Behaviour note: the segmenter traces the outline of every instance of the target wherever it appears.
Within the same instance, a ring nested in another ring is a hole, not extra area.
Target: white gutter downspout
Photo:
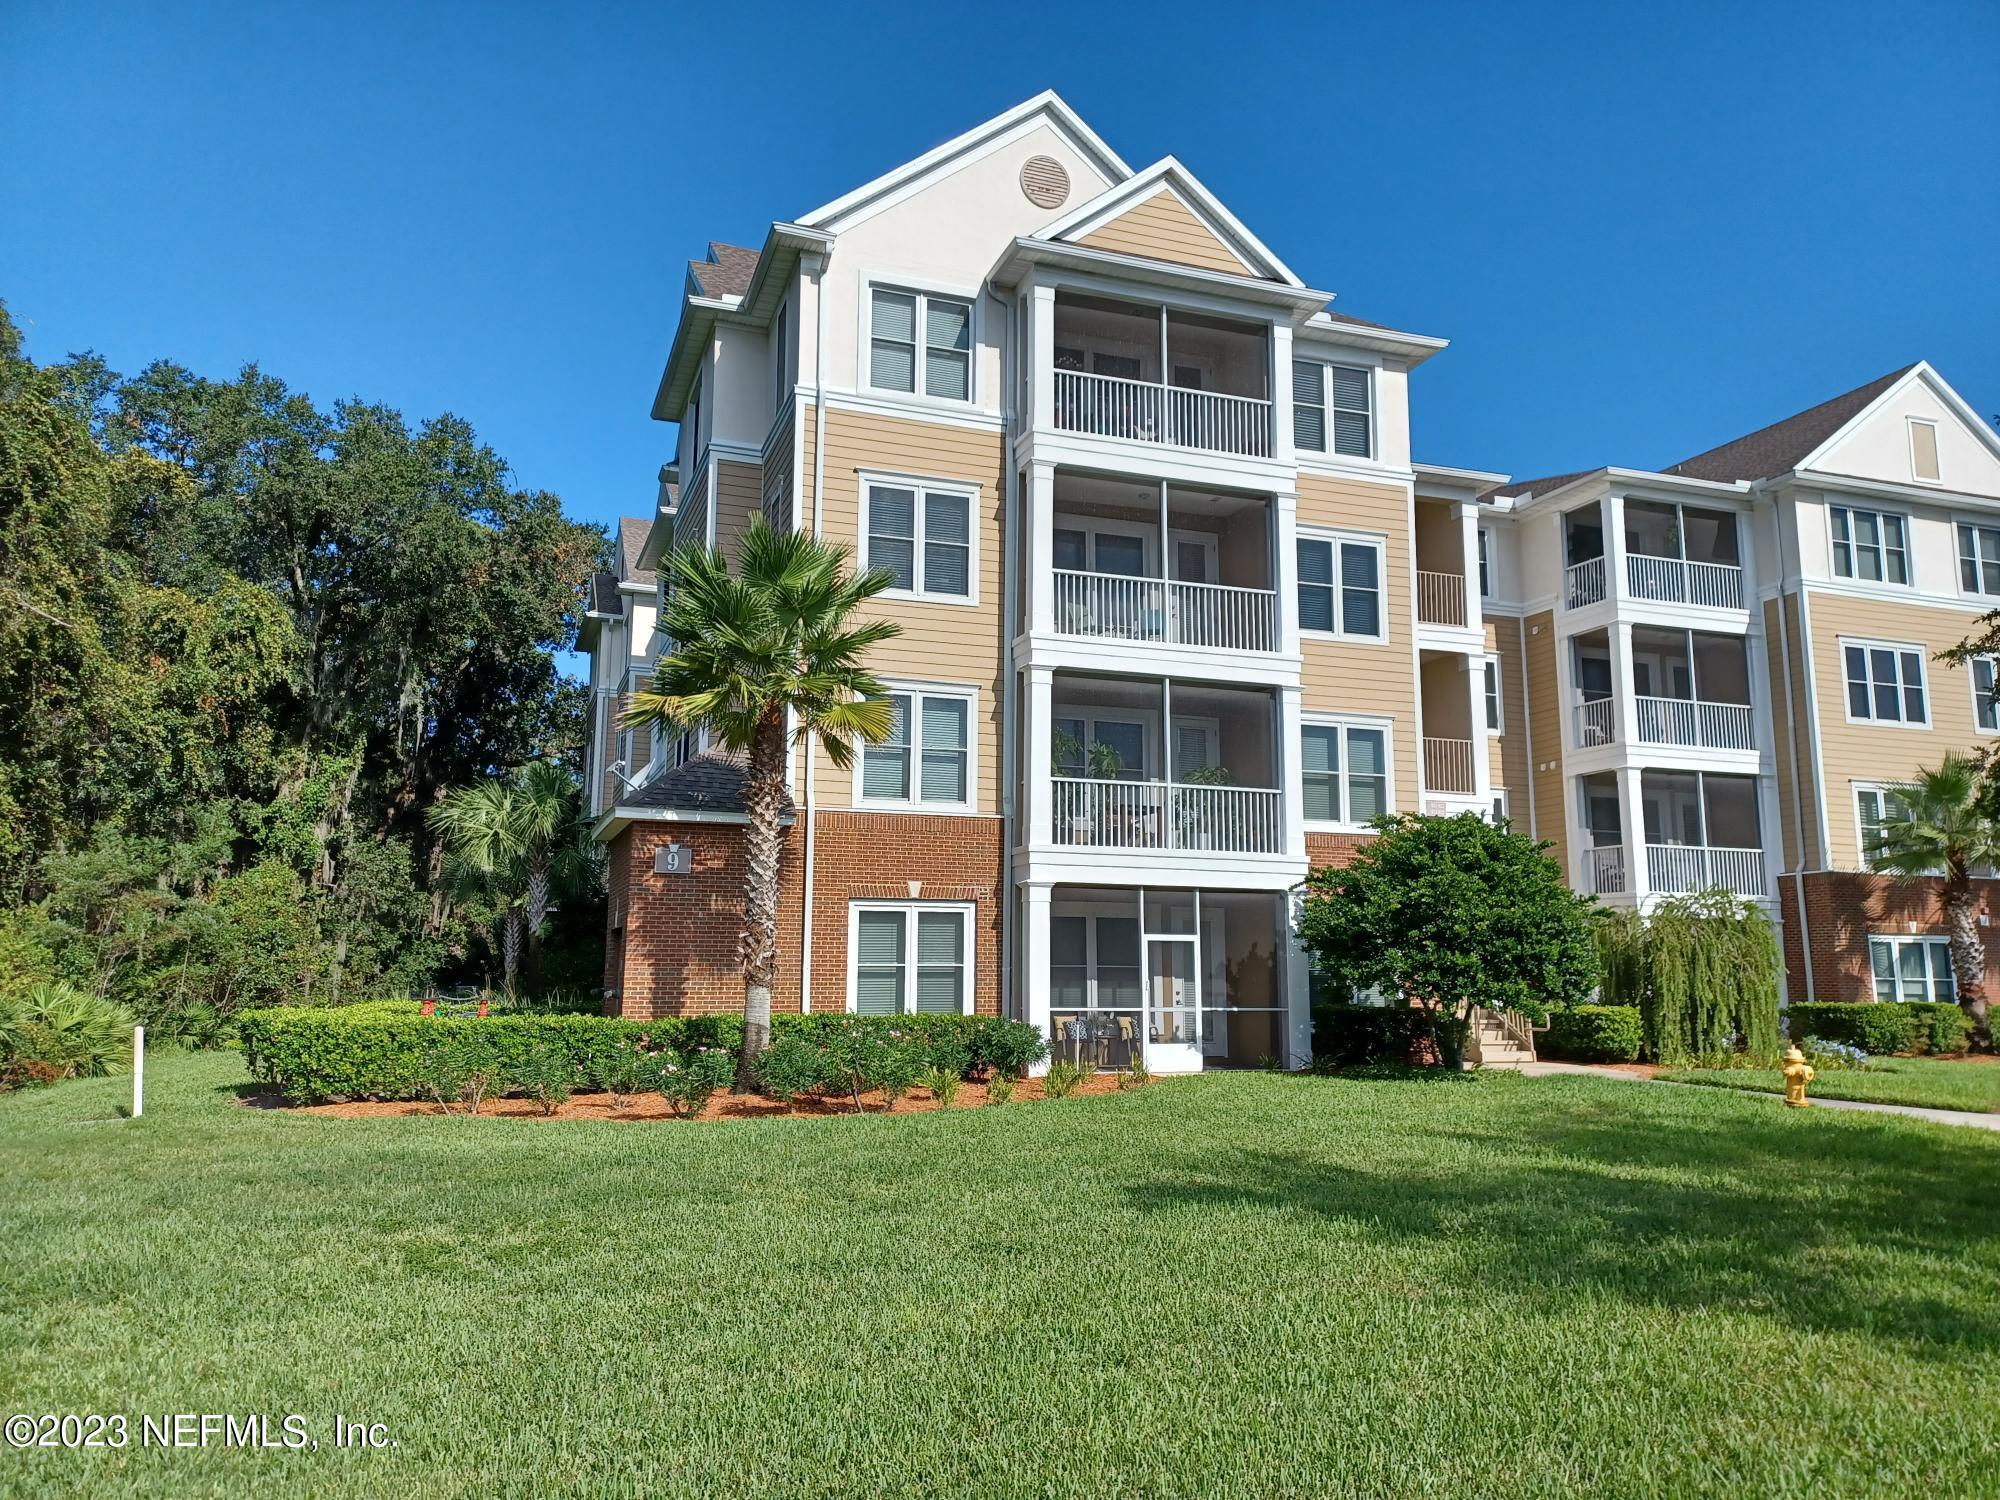
[[[1797,700],[1794,694],[1789,624],[1784,588],[1786,573],[1783,511],[1773,500],[1773,519],[1778,551],[1779,573],[1777,592],[1782,670],[1786,699],[1789,756],[1791,765],[1791,798],[1798,844],[1798,862],[1793,872],[1793,878],[1807,1001],[1812,999],[1815,987],[1803,878],[1805,843],[1798,746]],[[1816,799],[1823,799],[1825,790],[1816,787]]]
[[[998,295],[989,281],[988,289],[1002,305],[1003,506],[1002,735],[1003,778],[1001,788],[1002,834],[1002,870],[998,888],[1001,905],[1001,996],[1004,1014],[1022,1018],[1013,993],[1012,943],[1014,938],[1012,860],[1016,822],[1015,793],[1017,773],[1016,734],[1018,727],[1018,694],[1013,645],[1019,585],[1017,558],[1018,528],[1018,472],[1011,447],[1019,416],[1013,401],[1021,372],[1016,367],[1019,345],[1016,300]]]
[[[815,867],[815,742],[808,736],[804,746],[803,908],[801,935],[801,1012],[811,1012]],[[813,277],[815,290],[815,343],[814,406],[815,444],[813,486],[813,533],[816,538],[822,535],[825,438],[824,364],[826,299],[824,281],[825,255],[804,257]]]

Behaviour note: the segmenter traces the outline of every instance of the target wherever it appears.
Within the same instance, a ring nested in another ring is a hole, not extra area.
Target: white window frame
[[[1301,526],[1296,529],[1292,584],[1295,594],[1307,584],[1297,575],[1296,546],[1303,543],[1324,543],[1332,546],[1333,630],[1300,628],[1301,638],[1367,644],[1386,644],[1390,641],[1389,620],[1389,583],[1386,566],[1387,542],[1383,534]],[[1340,579],[1339,548],[1348,545],[1372,546],[1376,553],[1376,564],[1379,632],[1375,634],[1350,633],[1344,629],[1343,586]]]
[[[1976,734],[1983,736],[2000,735],[2000,656],[1988,654],[1973,657],[1968,660],[1966,673],[1972,698],[1973,725]],[[1979,678],[1982,666],[1986,672],[1989,684],[1987,697],[1995,712],[1995,722],[1990,726],[1981,719]]]
[[[1379,461],[1379,440],[1377,414],[1379,403],[1375,366],[1329,362],[1325,367],[1325,386],[1328,447],[1325,451],[1332,458],[1372,463]],[[1367,391],[1368,452],[1361,454],[1342,453],[1338,447],[1338,416],[1342,410],[1352,414],[1354,409],[1337,407],[1334,398],[1335,389],[1332,374],[1335,368],[1362,375]]]
[[[1333,457],[1332,413],[1328,403],[1328,365],[1323,359],[1295,356],[1293,363],[1293,443],[1295,452]],[[1302,405],[1320,412],[1321,442],[1316,446],[1310,447],[1297,443],[1297,408]],[[1299,401],[1299,377],[1302,367],[1311,367],[1317,382],[1316,400]]]
[[[1491,736],[1503,736],[1505,727],[1504,686],[1500,658],[1497,653],[1486,653],[1483,658],[1482,679],[1483,702],[1486,712],[1486,735]]]
[[[921,811],[964,813],[974,811],[978,803],[979,689],[977,685],[884,678],[885,694],[907,696],[912,700],[908,723],[909,795],[903,798],[868,797],[863,794],[867,744],[857,742],[852,760],[852,806],[858,810]],[[967,705],[966,764],[965,799],[956,802],[924,799],[922,795],[922,700],[926,698],[962,699]]]
[[[1826,506],[1829,578],[1864,587],[1901,591],[1915,588],[1914,552],[1910,516],[1905,512],[1888,508],[1839,502]],[[1876,516],[1883,577],[1876,579],[1864,578],[1854,566],[1862,545],[1855,536],[1854,517],[1857,512]],[[1896,519],[1901,529],[1905,579],[1899,583],[1887,576],[1889,552],[1884,521]],[[1835,535],[1834,516],[1838,511],[1847,517],[1848,540],[1844,545]],[[1850,571],[1842,574],[1836,561],[1842,544],[1849,550]]]
[[[1492,805],[1489,814],[1489,821],[1497,825],[1501,819],[1511,820],[1510,806],[1507,788],[1496,786],[1491,788]]]
[[[862,275],[859,302],[856,389],[890,401],[929,406],[957,412],[980,405],[979,362],[982,319],[980,291],[907,278]],[[967,395],[963,398],[931,395],[924,387],[925,373],[924,353],[927,305],[932,297],[968,306],[968,347]],[[872,380],[873,300],[877,291],[914,296],[917,300],[915,311],[915,360],[912,391],[876,386]]]
[[[1855,781],[1851,784],[1855,819],[1857,862],[1862,871],[1872,869],[1867,832],[1869,821],[1863,814],[1862,803],[1864,797],[1873,796],[1878,799],[1878,806],[1885,818],[1889,811],[1888,800],[1893,797],[1900,799],[1907,790],[1903,784],[1887,782]],[[1878,826],[1883,819],[1877,819]]]
[[[1979,533],[1983,530],[2000,529],[2000,517],[1990,516],[1953,515],[1952,519],[1953,565],[1957,580],[1957,591],[1962,597],[1984,601],[2000,599],[2000,588],[1990,592],[1982,587],[1966,589],[1963,578],[1965,533],[1970,531],[1975,578],[1983,580],[1987,558],[1981,551]],[[2000,562],[2000,557],[1995,557],[1993,561]],[[1992,604],[1981,604],[1990,608]]]
[[[979,604],[980,534],[982,487],[961,480],[939,479],[878,470],[858,471],[860,491],[858,526],[859,566],[868,568],[872,494],[876,486],[914,490],[912,572],[915,585],[912,589],[888,588],[876,597],[972,608]],[[963,595],[931,592],[926,586],[925,561],[926,492],[959,495],[966,499],[968,524],[967,593]]]
[[[1952,1001],[1956,1000],[1956,977],[1947,936],[1937,934],[1885,933],[1870,933],[1867,940],[1870,963],[1871,989],[1880,1003],[1909,1003],[1902,993],[1901,951],[1910,945],[1922,945],[1926,953],[1925,995],[1920,1003],[1940,1003],[1934,966],[1937,953],[1942,952],[1946,971],[1952,978]],[[1891,1001],[1881,1002],[1874,966],[1876,944],[1887,944],[1890,950],[1895,993]]]
[[[974,1015],[978,965],[977,960],[976,902],[903,900],[850,900],[849,911],[845,1012],[858,1014],[859,929],[861,913],[873,911],[902,913],[905,917],[903,968],[906,978],[903,997],[906,1008],[897,1013],[904,1016],[920,1014],[915,1008],[916,992],[918,915],[952,912],[960,916],[963,932],[961,967],[963,981],[960,1014]]]
[[[1374,715],[1306,713],[1300,717],[1301,741],[1289,749],[1303,761],[1303,730],[1311,728],[1334,728],[1340,730],[1341,763],[1338,778],[1340,809],[1344,815],[1352,810],[1352,803],[1348,785],[1352,762],[1347,750],[1347,732],[1351,730],[1378,731],[1383,735],[1384,775],[1383,813],[1392,815],[1398,810],[1393,719]],[[1304,827],[1312,832],[1373,833],[1372,826],[1363,822],[1304,819],[1303,793],[1300,814]],[[1304,772],[1301,766],[1301,789]]]
[[[1927,648],[1919,643],[1842,636],[1836,638],[1841,668],[1839,683],[1846,722],[1888,729],[1929,732],[1934,723],[1934,698],[1928,678]],[[1889,719],[1874,716],[1876,682],[1872,674],[1873,656],[1875,650],[1886,650],[1895,653],[1898,666],[1897,696],[1899,705],[1907,709],[1906,684],[1901,678],[1902,655],[1914,652],[1918,665],[1918,675],[1926,716],[1924,721],[1916,722],[1907,718]],[[1854,715],[1846,666],[1846,651],[1851,648],[1863,650],[1867,670],[1869,716]]]
[[[1942,452],[1939,437],[1940,424],[1934,419],[1911,416],[1906,419],[1906,431],[1909,450],[1911,481],[1918,484],[1942,487]],[[1920,426],[1930,429],[1932,437],[1932,452],[1937,465],[1938,473],[1932,476],[1924,476],[1919,472],[1917,460],[1916,431]]]

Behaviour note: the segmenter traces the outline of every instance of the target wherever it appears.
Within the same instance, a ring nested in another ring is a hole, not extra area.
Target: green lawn
[[[1880,1061],[1867,1071],[1821,1071],[1809,1086],[1809,1096],[1982,1112],[2000,1111],[2000,1064],[1916,1058],[1889,1058]],[[1782,1073],[1770,1070],[1734,1069],[1711,1070],[1679,1069],[1663,1071],[1657,1076],[1668,1080],[1744,1090],[1783,1093]]]
[[[1168,1082],[1131,1094],[910,1117],[685,1125],[430,1118],[346,1122],[239,1107],[233,1057],[156,1060],[143,1122],[114,1121],[125,1080],[82,1082],[0,1101],[0,1411],[301,1412],[327,1447],[315,1452],[0,1453],[0,1495],[999,1495],[1990,1496],[2000,1463],[2000,1140],[1981,1132],[1850,1113],[1787,1111],[1760,1097],[1583,1078],[1492,1077],[1450,1086],[1241,1075]],[[387,1424],[394,1451],[332,1450],[334,1414]]]

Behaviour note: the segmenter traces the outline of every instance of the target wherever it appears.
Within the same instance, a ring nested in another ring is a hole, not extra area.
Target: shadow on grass
[[[1436,1126],[1417,1122],[1399,1136],[1400,1154],[1347,1162],[1338,1151],[1267,1151],[1231,1157],[1227,1181],[1155,1177],[1128,1190],[1140,1212],[1182,1212],[1191,1206],[1313,1213],[1396,1250],[1428,1277],[1470,1293],[1504,1285],[1529,1298],[1593,1292],[1672,1311],[1722,1310],[1770,1316],[1802,1329],[1896,1339],[1917,1349],[2000,1350],[1997,1158],[1988,1141],[1943,1139],[1896,1126],[1844,1128],[1836,1138],[1797,1119],[1701,1118],[1692,1110],[1624,1117],[1613,1104],[1579,1100],[1576,1108],[1524,1117],[1516,1130],[1484,1120]]]

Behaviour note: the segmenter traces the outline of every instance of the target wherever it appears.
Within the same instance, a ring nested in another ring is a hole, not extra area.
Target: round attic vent
[[[1069,196],[1070,182],[1066,170],[1058,161],[1046,155],[1036,155],[1024,162],[1020,172],[1020,185],[1026,197],[1038,207],[1051,210],[1061,207]]]

